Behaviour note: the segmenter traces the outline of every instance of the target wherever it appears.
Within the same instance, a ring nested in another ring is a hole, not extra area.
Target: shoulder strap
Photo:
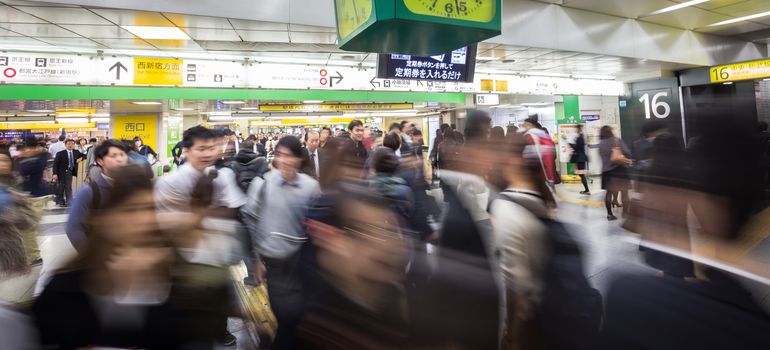
[[[99,209],[101,204],[101,195],[100,190],[98,184],[94,181],[93,180],[89,182],[89,187],[91,188],[92,192],[92,203],[91,207],[92,213],[94,209],[95,210]]]

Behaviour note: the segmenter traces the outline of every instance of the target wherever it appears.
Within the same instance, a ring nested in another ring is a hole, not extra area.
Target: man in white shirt
[[[58,142],[54,143],[49,146],[49,152],[53,158],[54,157],[55,157],[57,153],[65,149],[66,147],[64,140],[66,139],[66,135],[62,135],[58,137]]]
[[[211,206],[206,217],[235,218],[238,208],[246,204],[246,197],[237,184],[234,172],[228,168],[215,169],[214,164],[222,155],[221,143],[218,148],[215,132],[200,125],[184,131],[182,145],[185,163],[169,175],[161,177],[155,184],[155,200],[157,209],[162,213],[191,213],[191,203],[193,192],[202,176],[215,176],[212,182],[213,186]],[[201,239],[196,248],[187,250],[188,254],[183,254],[188,261],[200,262],[201,257],[215,253],[210,240]],[[221,319],[222,335],[218,340],[222,345],[229,346],[235,344],[236,339],[227,329],[227,317]],[[173,220],[183,218],[182,214],[172,217],[160,215],[159,222],[164,229],[174,225]]]
[[[317,180],[320,178],[322,163],[321,156],[321,149],[319,148],[320,142],[320,133],[311,129],[305,136],[306,140],[306,148],[303,149],[302,153],[303,157],[303,161],[301,169],[301,172],[310,176]]]
[[[211,130],[201,126],[196,126],[185,131],[182,142],[183,152],[186,156],[186,162],[168,176],[161,177],[155,185],[155,197],[158,210],[167,212],[171,211],[186,212],[190,210],[190,204],[191,194],[200,177],[215,170],[213,166],[216,160],[221,154],[221,150],[216,148],[215,135]],[[238,186],[233,172],[227,168],[216,169],[217,175],[213,182],[214,190],[212,206],[216,208],[229,208],[233,211],[246,203],[246,198]]]

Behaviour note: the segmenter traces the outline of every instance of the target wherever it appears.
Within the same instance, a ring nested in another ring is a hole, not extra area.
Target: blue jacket
[[[69,214],[65,229],[65,231],[70,241],[75,248],[80,251],[87,241],[86,231],[87,225],[87,221],[91,213],[94,197],[91,185],[84,185],[76,192],[69,210]],[[103,174],[93,179],[100,191],[99,202],[99,206],[103,206],[106,202],[106,199],[112,186],[107,182]]]

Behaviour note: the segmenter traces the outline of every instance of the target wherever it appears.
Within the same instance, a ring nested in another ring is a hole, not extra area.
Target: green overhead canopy
[[[75,99],[98,100],[103,99],[146,100],[169,99],[200,99],[207,100],[230,99],[257,100],[309,100],[342,101],[401,102],[428,102],[465,104],[465,94],[460,93],[362,91],[324,90],[280,90],[246,89],[189,88],[167,87],[111,87],[89,86],[41,86],[19,85],[0,85],[0,100],[42,100]]]

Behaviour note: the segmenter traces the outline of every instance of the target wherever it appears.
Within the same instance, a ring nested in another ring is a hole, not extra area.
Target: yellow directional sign
[[[301,112],[319,112],[342,111],[365,110],[394,110],[413,109],[413,103],[381,103],[379,104],[295,104],[273,105],[260,105],[260,111],[275,112],[290,112],[294,111]]]
[[[760,79],[770,77],[770,59],[763,59],[765,60],[760,60],[738,63],[716,66],[710,68],[710,82],[715,83],[734,81]]]
[[[249,125],[256,126],[282,126],[305,125],[335,124],[347,124],[355,118],[345,117],[309,117],[307,118],[290,118],[270,120],[261,120],[251,121]]]
[[[179,59],[134,57],[134,84],[169,85],[183,85],[183,60]]]

